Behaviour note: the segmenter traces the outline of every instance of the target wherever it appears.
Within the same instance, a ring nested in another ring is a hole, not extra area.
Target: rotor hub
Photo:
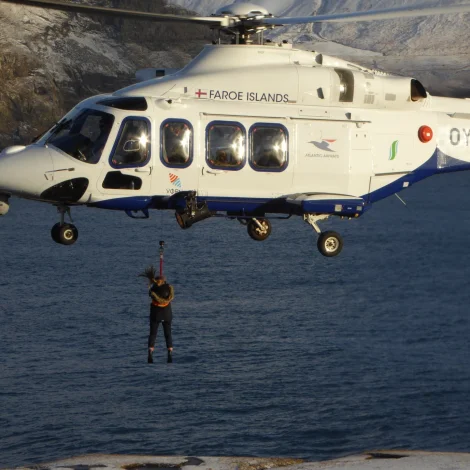
[[[236,3],[220,8],[211,16],[220,17],[231,17],[241,19],[249,19],[257,18],[259,19],[273,16],[268,10],[260,6],[254,4],[248,3]]]
[[[251,43],[250,36],[254,34],[258,34],[268,29],[272,29],[272,26],[263,24],[262,20],[266,18],[272,18],[273,16],[267,9],[258,5],[250,3],[235,3],[220,8],[210,16],[226,18],[229,22],[229,26],[220,28],[221,30],[230,35],[238,36],[243,39],[239,42],[247,44]]]

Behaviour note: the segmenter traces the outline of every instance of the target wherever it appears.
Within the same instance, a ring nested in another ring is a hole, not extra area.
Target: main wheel
[[[51,236],[53,240],[57,243],[60,243],[59,238],[60,223],[57,223],[52,227],[51,232]]]
[[[338,255],[342,251],[343,245],[343,240],[341,236],[337,232],[331,231],[327,231],[321,233],[318,239],[317,244],[318,249],[323,256],[329,257],[333,257]]]
[[[60,228],[59,233],[59,240],[61,244],[66,245],[71,245],[75,243],[78,237],[78,230],[74,225],[70,224],[65,224]]]
[[[257,241],[263,241],[267,239],[270,235],[272,230],[272,225],[268,219],[257,219],[258,223],[254,220],[250,220],[247,224],[247,229],[249,236],[253,239]]]
[[[77,241],[78,235],[78,229],[74,225],[70,224],[66,224],[62,225],[60,223],[56,223],[51,230],[51,235],[54,241],[57,243],[65,245],[71,245]]]

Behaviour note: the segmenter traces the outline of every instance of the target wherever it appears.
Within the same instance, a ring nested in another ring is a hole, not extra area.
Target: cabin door
[[[107,142],[102,155],[109,155],[108,159],[102,158],[99,164],[102,169],[96,188],[103,194],[119,197],[128,197],[150,195],[151,187],[151,176],[153,169],[153,160],[151,140],[151,125],[148,119],[140,117],[136,118],[131,117],[125,119],[122,123],[115,142]]]

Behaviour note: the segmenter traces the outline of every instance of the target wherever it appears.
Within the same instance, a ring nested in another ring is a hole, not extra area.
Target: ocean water
[[[273,235],[263,243],[252,241],[238,221],[211,218],[186,231],[179,230],[172,213],[153,212],[150,220],[131,220],[121,213],[82,208],[71,210],[81,235],[73,247],[57,246],[50,238],[50,228],[58,219],[52,206],[15,199],[9,214],[0,220],[0,469],[90,453],[287,456],[321,460],[378,448],[470,451],[470,175],[463,173],[436,177],[418,184],[402,194],[409,206],[405,207],[394,197],[381,202],[360,219],[352,221],[329,220],[321,226],[341,232],[346,242],[341,256],[329,260],[317,253],[315,232],[298,218],[273,221]],[[159,334],[154,365],[147,365],[148,303],[146,283],[136,275],[148,264],[157,261],[159,240],[166,240],[165,273],[175,286],[174,317],[174,364],[166,364],[162,330]]]

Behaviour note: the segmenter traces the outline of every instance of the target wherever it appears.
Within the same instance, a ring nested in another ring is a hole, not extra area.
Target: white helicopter
[[[264,42],[263,32],[276,26],[320,22],[346,22],[470,12],[470,4],[441,7],[405,7],[386,10],[291,18],[275,18],[264,8],[246,2],[220,8],[212,17],[190,17],[103,8],[58,0],[0,0],[12,3],[70,11],[124,15],[154,20],[204,23],[219,32],[219,41],[207,47],[184,68],[178,71],[147,69],[137,72],[139,83],[108,95],[95,96],[80,103],[32,145],[8,147],[0,153],[0,215],[7,214],[11,195],[56,205],[61,219],[51,230],[53,240],[68,246],[78,239],[77,227],[64,221],[72,206],[80,205],[122,211],[135,218],[148,218],[150,209],[173,210],[182,229],[215,215],[238,219],[254,240],[264,240],[272,233],[269,218],[303,217],[318,233],[318,249],[327,258],[340,254],[344,242],[336,231],[322,232],[317,223],[331,216],[358,218],[375,202],[394,194],[425,178],[440,173],[470,169],[470,103],[465,100],[430,96],[418,80],[385,74],[336,58],[293,48],[290,44]],[[234,36],[231,46],[220,44],[220,31]]]

